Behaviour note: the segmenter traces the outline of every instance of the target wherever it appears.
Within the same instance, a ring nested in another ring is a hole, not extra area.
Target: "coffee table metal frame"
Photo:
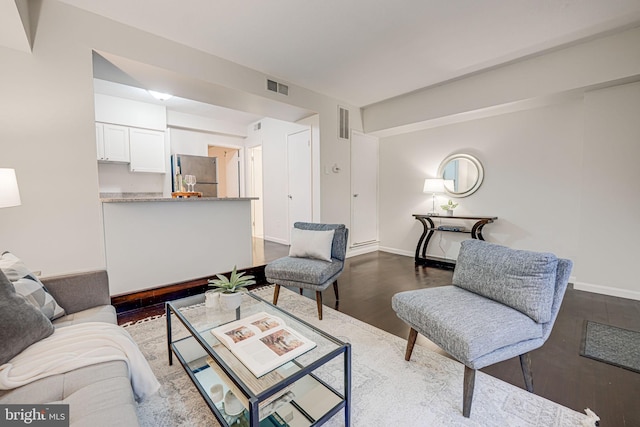
[[[183,338],[174,342],[172,338],[171,318],[174,314],[192,336],[223,371],[230,381],[243,392],[249,403],[249,427],[259,427],[259,404],[263,401],[276,394],[306,376],[312,377],[342,400],[319,419],[313,419],[303,408],[296,406],[297,410],[314,426],[322,425],[337,413],[344,408],[345,426],[350,426],[351,393],[351,345],[341,341],[319,329],[257,296],[248,292],[246,295],[277,310],[285,319],[290,318],[302,324],[338,346],[337,348],[304,367],[294,359],[292,360],[300,369],[264,391],[256,394],[239,378],[233,370],[216,352],[205,340],[178,308],[204,303],[204,294],[184,298],[166,303],[167,344],[169,365],[173,365],[173,354],[177,357],[183,367],[219,422],[224,426],[229,426],[223,415],[204,389],[175,344],[190,337]],[[344,393],[340,393],[313,373],[317,368],[342,355],[344,368]],[[241,306],[236,311],[236,320],[241,318]]]

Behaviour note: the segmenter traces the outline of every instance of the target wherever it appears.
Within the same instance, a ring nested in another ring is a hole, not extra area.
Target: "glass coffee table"
[[[349,343],[343,342],[251,293],[245,293],[242,297],[242,304],[237,310],[224,311],[218,306],[206,307],[204,293],[166,303],[168,357],[170,366],[175,355],[222,426],[279,427],[320,426],[344,408],[345,425],[350,426],[351,382],[351,348]],[[313,348],[260,376],[255,376],[248,367],[214,336],[212,329],[220,330],[230,323],[263,313],[283,320],[287,328],[316,345]]]

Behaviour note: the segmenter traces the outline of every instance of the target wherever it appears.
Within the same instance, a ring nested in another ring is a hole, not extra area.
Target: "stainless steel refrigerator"
[[[203,193],[203,197],[218,197],[217,161],[217,157],[209,157],[175,154],[172,158],[173,191],[178,191],[178,186],[176,182],[176,176],[179,172],[183,180],[186,175],[193,175],[197,178],[194,191]],[[185,185],[184,190],[188,190]]]

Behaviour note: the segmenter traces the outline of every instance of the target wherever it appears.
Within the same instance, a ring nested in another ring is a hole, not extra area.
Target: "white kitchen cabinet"
[[[164,132],[144,129],[129,128],[130,171],[136,172],[166,173]]]
[[[99,123],[96,123],[97,158],[99,161],[129,163],[130,159],[129,152],[129,129],[123,126]]]

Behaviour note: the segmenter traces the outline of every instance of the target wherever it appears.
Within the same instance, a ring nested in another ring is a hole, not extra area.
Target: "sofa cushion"
[[[332,243],[334,238],[335,230],[307,230],[299,229],[294,227],[291,231],[291,244],[289,254],[290,257],[311,258],[318,259],[331,262]]]
[[[401,319],[467,366],[474,366],[474,360],[504,347],[527,341],[542,338],[542,325],[520,312],[500,303],[454,286],[446,286],[397,293],[392,297],[392,308]]]
[[[459,254],[452,281],[454,285],[510,306],[523,313],[540,323],[545,323],[551,320],[551,312],[555,288],[556,274],[558,259],[554,254],[521,250],[516,250],[478,240],[471,239],[463,242]]]
[[[49,293],[39,279],[26,266],[20,259],[10,252],[4,252],[0,257],[0,268],[13,284],[17,293],[23,296],[32,304],[39,309],[51,320],[61,317],[65,314],[64,310]]]
[[[103,322],[117,324],[117,315],[114,307],[110,305],[102,305],[64,316],[53,321],[53,325],[57,328],[87,322]]]
[[[0,344],[0,365],[4,364],[32,344],[52,334],[54,329],[49,319],[38,309],[32,305],[23,297],[17,294],[13,285],[1,270],[0,272]]]
[[[138,425],[133,394],[130,383],[127,365],[125,361],[111,361],[76,369],[67,373],[44,378],[18,388],[6,391],[0,391],[0,404],[17,404],[27,402],[35,404],[63,403],[69,404],[70,414],[70,425],[74,427],[85,426],[89,427],[132,426]]]

